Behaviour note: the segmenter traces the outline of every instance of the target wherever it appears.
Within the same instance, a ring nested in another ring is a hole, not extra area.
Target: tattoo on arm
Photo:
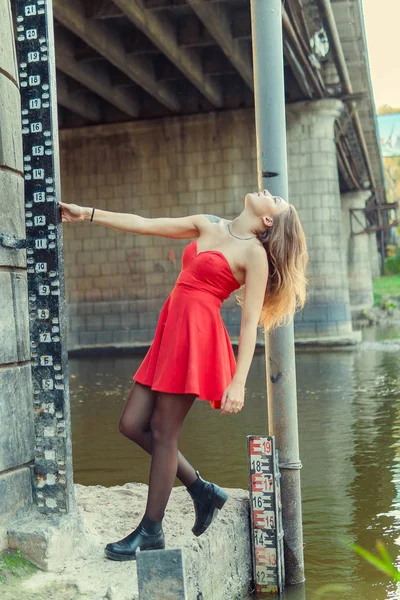
[[[221,220],[220,217],[214,215],[210,215],[206,214],[207,215],[203,215],[212,223],[216,223],[220,221]]]

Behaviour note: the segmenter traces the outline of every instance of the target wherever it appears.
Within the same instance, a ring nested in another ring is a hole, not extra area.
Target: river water
[[[374,552],[376,540],[383,540],[393,559],[399,555],[398,540],[400,536],[400,327],[363,330],[364,341],[357,349],[342,351],[296,351],[300,449],[303,468],[301,472],[306,575],[307,581],[302,590],[284,595],[291,600],[312,600],[317,589],[326,584],[342,584],[346,589],[325,595],[323,599],[364,600],[384,600],[398,597],[394,585],[382,574],[347,549],[346,542],[353,541]],[[130,481],[147,482],[149,457],[118,432],[118,422],[131,382],[131,377],[143,357],[125,354],[118,356],[96,356],[73,358],[69,360],[75,482],[87,485],[120,485]],[[205,478],[217,480],[222,486],[248,488],[246,435],[266,433],[265,364],[263,351],[255,354],[248,380],[245,407],[239,415],[222,417],[204,402],[197,401],[188,416],[182,434],[180,448]]]

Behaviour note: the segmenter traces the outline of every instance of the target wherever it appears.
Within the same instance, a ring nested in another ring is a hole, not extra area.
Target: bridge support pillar
[[[0,51],[0,268],[0,426],[0,553],[8,548],[7,529],[10,520],[18,513],[24,513],[32,506],[31,467],[34,457],[34,412],[32,408],[32,382],[31,378],[26,265],[26,253],[24,249],[13,247],[13,242],[25,239],[23,180],[23,162],[20,117],[20,101],[18,85],[18,71],[15,57],[11,5],[7,0],[0,0],[0,34],[1,38]]]
[[[356,318],[364,308],[370,308],[373,304],[373,292],[371,266],[369,247],[369,233],[363,233],[366,226],[365,214],[360,210],[365,208],[365,204],[372,193],[367,190],[361,190],[347,193],[341,195],[342,215],[342,227],[343,239],[349,284],[350,303],[352,315]]]
[[[372,277],[380,277],[381,273],[381,268],[380,259],[377,242],[377,236],[375,232],[368,234],[368,241],[369,253],[371,272]]]
[[[308,301],[304,309],[295,319],[295,331],[296,339],[299,343],[304,338],[306,342],[312,341],[332,343],[357,343],[360,338],[359,333],[352,330],[350,308],[349,287],[342,232],[341,200],[339,184],[334,133],[334,121],[341,113],[343,106],[341,100],[325,99],[316,101],[295,103],[287,107],[290,194],[290,200],[298,209],[307,238],[310,258],[309,273],[309,292]]]

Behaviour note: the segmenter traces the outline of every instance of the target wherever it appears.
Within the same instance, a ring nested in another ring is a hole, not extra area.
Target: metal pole
[[[275,436],[279,457],[282,478],[281,482],[282,510],[284,536],[286,584],[293,585],[304,582],[304,569],[300,477],[301,464],[299,458],[296,385],[293,322],[287,327],[282,327],[270,334],[266,334],[266,358],[269,435]],[[288,199],[284,82],[281,0],[251,0],[256,133],[257,145],[258,184],[260,190],[267,189],[273,194]]]

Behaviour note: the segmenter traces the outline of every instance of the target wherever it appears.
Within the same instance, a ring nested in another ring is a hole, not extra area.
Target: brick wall
[[[243,110],[192,117],[167,119],[65,131],[61,135],[61,157],[63,201],[115,211],[136,213],[147,217],[168,216],[173,217],[199,213],[209,213],[232,218],[241,212],[245,192],[257,188],[253,110]],[[159,311],[179,274],[182,250],[188,241],[128,234],[89,223],[65,225],[64,233],[66,287],[69,304],[69,347],[76,347],[97,344],[144,344],[151,341]],[[239,335],[240,311],[233,297],[224,304],[223,315],[231,336]]]
[[[210,213],[231,218],[240,213],[246,193],[257,188],[254,113],[251,108],[230,112],[111,125],[64,131],[61,135],[63,201],[115,211],[131,212],[150,217]],[[159,311],[179,274],[182,250],[188,241],[128,234],[88,223],[64,226],[67,293],[69,302],[70,348],[100,344],[145,344],[151,341]],[[290,199],[298,209],[307,235],[310,254],[310,276],[309,301],[303,313],[295,319],[295,332],[300,335],[348,335],[351,331],[348,284],[341,233],[341,207],[333,128],[334,118],[339,114],[341,104],[335,100],[291,106],[288,110],[288,151]],[[240,310],[232,296],[224,305],[222,313],[230,334],[234,338],[239,334]]]
[[[348,276],[342,232],[342,222],[341,201],[334,134],[334,123],[344,106],[339,100],[329,100],[296,103],[288,107],[288,133],[290,192],[290,200],[298,209],[307,238],[310,259],[308,301],[301,315],[296,320],[297,334],[305,337],[344,336],[352,335],[352,327],[350,309]]]

